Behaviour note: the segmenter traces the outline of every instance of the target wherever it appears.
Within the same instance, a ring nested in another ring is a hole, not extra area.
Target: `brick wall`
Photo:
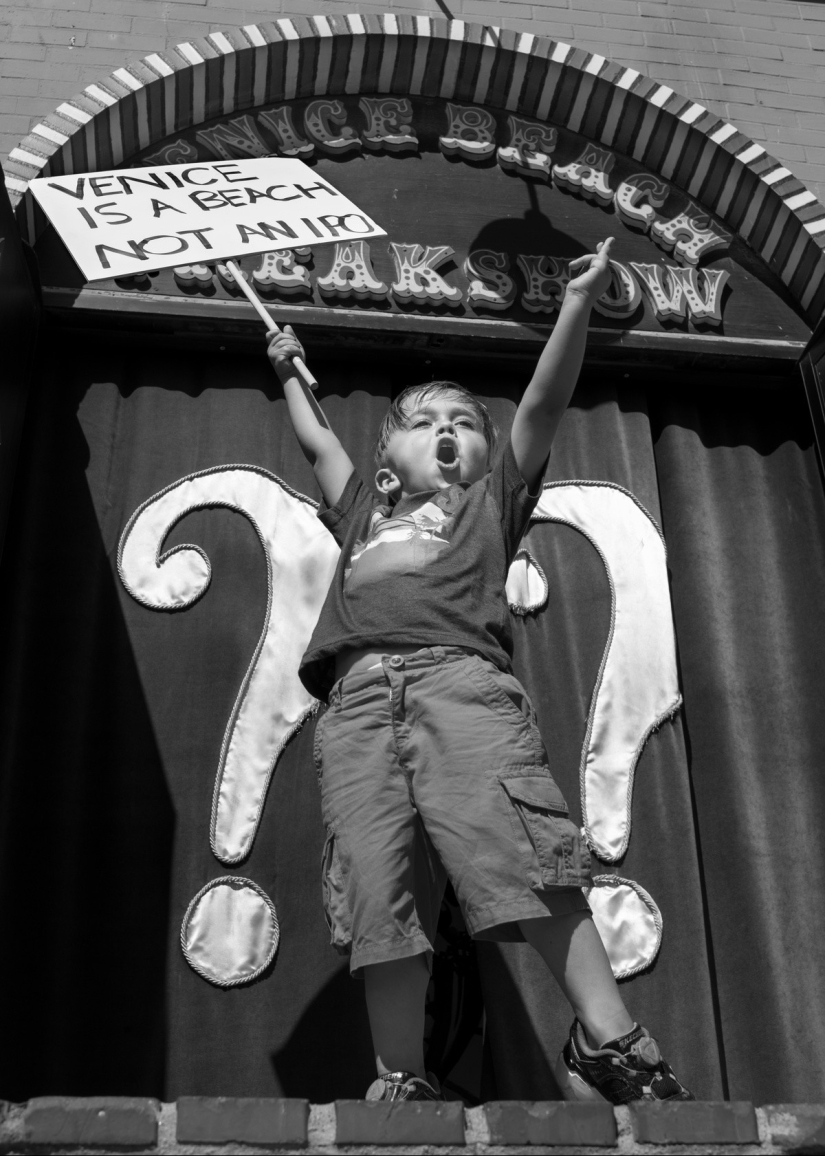
[[[824,202],[825,190],[825,1],[798,3],[787,0],[712,0],[712,4],[673,0],[442,0],[405,4],[389,0],[276,0],[252,5],[245,0],[24,0],[23,4],[0,0],[0,161],[31,127],[64,99],[130,61],[179,42],[224,28],[296,14],[364,12],[428,13],[507,27],[564,40],[639,70],[702,103],[730,121],[776,156]]]
[[[170,1156],[202,1153],[271,1153],[275,1145],[283,1153],[343,1153],[354,1150],[367,1154],[443,1152],[452,1156],[560,1152],[570,1155],[598,1152],[618,1156],[706,1156],[790,1156],[794,1153],[821,1153],[825,1145],[825,1106],[780,1104],[754,1109],[750,1103],[675,1102],[639,1103],[614,1109],[606,1103],[498,1102],[464,1110],[459,1102],[435,1103],[340,1101],[334,1104],[310,1105],[304,1100],[185,1097],[170,1105],[147,1099],[106,1097],[79,1099],[49,1096],[18,1105],[0,1102],[0,1145],[2,1151],[76,1153],[105,1149]]]

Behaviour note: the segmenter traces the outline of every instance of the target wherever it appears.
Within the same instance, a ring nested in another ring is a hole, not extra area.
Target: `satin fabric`
[[[184,918],[181,934],[181,944],[184,955],[195,971],[217,986],[226,987],[248,982],[260,975],[273,959],[279,940],[279,926],[274,907],[262,891],[251,881],[238,877],[224,877],[213,881],[194,898]]]
[[[536,561],[527,549],[521,547],[517,552],[509,569],[505,589],[510,610],[514,613],[522,616],[539,610],[545,605],[549,594],[549,589],[545,575]]]
[[[210,563],[202,548],[181,544],[161,555],[163,543],[176,522],[195,509],[222,506],[247,516],[257,532],[266,565],[268,597],[263,630],[232,710],[221,748],[214,792],[210,842],[215,856],[228,865],[245,859],[254,840],[269,781],[285,744],[316,705],[298,678],[298,666],[320,612],[340,550],[317,520],[315,503],[284,485],[278,478],[252,465],[207,470],[184,478],[144,502],[126,524],[120,543],[117,566],[123,583],[136,600],[153,610],[185,609],[206,592],[211,576]]]
[[[585,834],[593,851],[606,863],[617,862],[626,852],[631,833],[631,812],[634,772],[648,735],[681,703],[676,670],[675,643],[664,543],[658,526],[633,495],[614,484],[594,482],[550,483],[544,489],[532,522],[552,521],[571,526],[588,539],[604,565],[610,592],[610,621],[600,668],[593,691],[581,755],[580,786]],[[590,898],[595,920],[617,978],[627,978],[652,964],[658,952],[662,933],[662,916],[649,894],[635,882],[602,875]],[[522,548],[510,569],[506,588],[511,610],[520,615],[541,610],[548,598],[547,576],[527,549]]]
[[[590,707],[580,767],[583,824],[591,849],[606,863],[615,863],[625,854],[630,837],[633,778],[640,755],[649,734],[682,703],[677,680],[675,642],[664,543],[660,529],[634,495],[615,485],[593,482],[551,483],[545,486],[532,520],[562,522],[580,531],[596,549],[607,573],[611,600],[610,625]]]
[[[585,891],[593,913],[593,918],[607,951],[616,979],[627,978],[650,966],[654,962],[662,941],[662,920],[660,911],[651,896],[635,882],[613,875],[594,876],[593,887]]]

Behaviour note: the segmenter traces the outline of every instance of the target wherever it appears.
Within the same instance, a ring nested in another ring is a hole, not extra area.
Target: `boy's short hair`
[[[406,387],[393,401],[383,419],[379,432],[375,450],[375,461],[379,467],[385,465],[387,446],[391,437],[395,432],[409,428],[406,407],[410,399],[423,399],[447,393],[457,395],[475,412],[482,424],[482,429],[488,448],[488,461],[494,456],[497,444],[498,433],[486,405],[477,397],[464,387],[452,381],[440,380]]]

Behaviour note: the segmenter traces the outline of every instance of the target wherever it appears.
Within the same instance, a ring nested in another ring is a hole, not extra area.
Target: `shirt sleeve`
[[[531,496],[518,468],[509,436],[504,448],[487,477],[487,488],[498,509],[509,561],[513,557],[524,534],[541,495],[541,482],[535,494]]]
[[[365,484],[356,471],[353,470],[336,505],[329,507],[323,499],[317,515],[321,522],[332,534],[339,546],[343,547],[347,534],[353,523],[361,518],[364,512],[369,512],[380,503]]]

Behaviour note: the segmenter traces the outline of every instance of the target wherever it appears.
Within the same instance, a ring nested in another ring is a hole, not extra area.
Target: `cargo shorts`
[[[470,935],[481,940],[522,941],[519,920],[589,909],[581,888],[591,886],[589,853],[550,772],[532,704],[518,680],[479,655],[457,647],[431,647],[406,655],[384,655],[380,668],[350,674],[337,681],[316,731],[315,751],[327,834],[322,869],[324,905],[333,945],[350,958],[351,969],[425,953],[430,962],[437,921],[447,877],[451,880]]]

